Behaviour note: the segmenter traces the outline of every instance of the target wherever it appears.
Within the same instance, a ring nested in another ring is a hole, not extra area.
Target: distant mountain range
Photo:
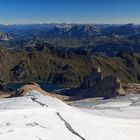
[[[56,36],[70,37],[74,37],[78,38],[83,37],[87,37],[101,35],[116,35],[129,36],[133,35],[140,34],[140,25],[129,24],[123,25],[117,25],[96,24],[32,24],[30,25],[26,24],[24,25],[0,25],[0,31],[15,34],[20,31],[20,33],[27,32],[31,31],[29,32],[32,34],[36,33],[41,34],[46,33],[46,36]]]
[[[34,24],[32,25],[0,25],[0,32],[1,30],[0,40],[3,40],[0,42],[0,46],[14,48],[21,48],[25,47],[34,46],[39,43],[46,43],[50,44],[55,47],[74,48],[84,48],[92,50],[93,54],[103,55],[107,55],[111,56],[118,53],[119,51],[130,50],[139,53],[140,51],[140,25],[129,24],[123,25],[118,25],[94,24]]]
[[[55,37],[61,36],[62,37],[77,38],[88,37],[96,35],[101,35],[101,32],[99,28],[93,26],[87,25],[72,25],[68,26],[57,26],[48,32],[46,35],[49,35]]]
[[[111,25],[105,26],[99,25],[101,26],[93,25],[77,25],[61,26],[56,26],[50,31],[49,31],[47,35],[56,36],[68,37],[72,37],[73,39],[73,37],[78,38],[85,37],[100,36],[98,35],[107,36],[117,35],[122,36],[120,35],[125,36],[129,36],[133,35],[140,34],[140,26],[136,26],[132,24],[128,24],[124,25]]]

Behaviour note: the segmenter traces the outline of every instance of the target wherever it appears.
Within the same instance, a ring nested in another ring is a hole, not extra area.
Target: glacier
[[[70,106],[56,98],[48,96],[41,95],[38,91],[33,90],[25,95],[27,96],[10,98],[0,99],[0,140],[140,140],[140,134],[139,132],[140,128],[140,97],[129,97],[128,100],[124,98],[112,99],[103,102],[99,104],[94,105],[90,108]]]

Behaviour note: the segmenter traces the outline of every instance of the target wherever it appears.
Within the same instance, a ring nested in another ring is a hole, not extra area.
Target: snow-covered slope
[[[13,98],[7,99],[0,99],[0,140],[140,140],[140,134],[139,132],[140,128],[140,117],[135,118],[133,115],[136,110],[137,114],[140,109],[139,104],[136,106],[132,106],[128,103],[118,106],[116,102],[111,101],[111,103],[106,103],[101,105],[96,106],[93,110],[89,109],[82,109],[74,107],[70,107],[61,101],[55,98],[47,96],[42,96],[36,91],[31,91],[26,96],[22,97]],[[101,108],[104,108],[105,106],[110,114],[105,114]],[[110,117],[111,112],[116,113],[118,117],[112,116]],[[110,106],[122,108],[120,110],[108,107]],[[124,116],[120,114],[126,111],[127,112]],[[125,117],[125,115],[130,115],[130,117]],[[140,113],[136,115],[140,116]]]

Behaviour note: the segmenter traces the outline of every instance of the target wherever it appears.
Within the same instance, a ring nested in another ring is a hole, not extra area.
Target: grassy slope
[[[22,81],[35,80],[33,81],[42,80],[49,81],[54,83],[61,84],[69,86],[78,86],[85,76],[89,75],[93,68],[100,66],[103,73],[105,75],[113,74],[118,76],[122,82],[139,82],[140,68],[140,64],[139,66],[138,62],[140,58],[138,53],[137,56],[132,56],[128,54],[127,56],[109,57],[93,56],[71,55],[71,57],[61,57],[57,55],[59,54],[53,53],[53,54],[46,48],[42,51],[41,52],[34,50],[29,53],[29,52],[22,51],[18,52],[11,52],[8,50],[0,48],[0,77],[2,81],[7,81],[11,80],[18,81]],[[23,64],[19,65],[22,60]],[[10,70],[14,68],[13,72]],[[16,70],[16,75],[15,73]]]

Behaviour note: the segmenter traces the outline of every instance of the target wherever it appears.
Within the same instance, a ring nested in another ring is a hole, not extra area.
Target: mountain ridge
[[[44,43],[46,42],[56,47],[73,48],[80,48],[78,47],[90,48],[94,54],[104,55],[111,56],[115,55],[119,52],[122,51],[131,50],[135,52],[136,53],[140,53],[140,40],[139,42],[140,34],[140,26],[138,25],[129,24],[123,25],[108,25],[88,24],[40,24],[36,25],[9,25],[2,27],[0,25],[0,31],[8,34],[14,38],[14,40],[5,41],[1,41],[0,44],[1,47],[17,48],[21,48],[33,46],[38,43]]]
[[[85,76],[89,75],[93,69],[99,66],[102,71],[104,76],[112,74],[117,76],[123,82],[139,82],[140,72],[140,58],[139,54],[133,54],[132,52],[128,52],[122,53],[112,57],[98,56],[91,54],[87,51],[83,49],[70,49],[56,48],[47,44],[38,44],[37,46],[16,50],[12,50],[4,48],[0,48],[0,73],[1,81],[28,81],[47,81],[56,84],[68,86],[79,86],[83,80]]]

